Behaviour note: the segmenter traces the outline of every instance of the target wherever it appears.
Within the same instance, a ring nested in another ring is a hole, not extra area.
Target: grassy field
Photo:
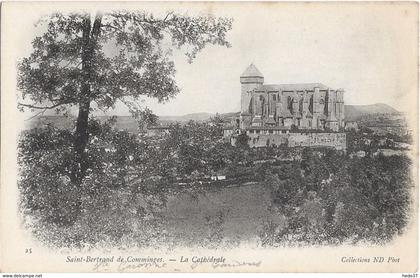
[[[164,212],[164,218],[167,222],[166,227],[168,228],[167,233],[171,236],[187,245],[194,245],[221,244],[222,246],[231,245],[236,245],[240,242],[252,241],[258,239],[258,235],[261,231],[263,225],[269,221],[279,221],[279,216],[271,210],[270,193],[268,189],[259,184],[251,184],[224,188],[219,191],[213,192],[200,193],[195,195],[184,193],[169,198],[166,209]]]

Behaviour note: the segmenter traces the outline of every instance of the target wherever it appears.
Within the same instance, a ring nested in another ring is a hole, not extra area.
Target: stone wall
[[[339,150],[346,150],[346,133],[310,133],[306,134],[302,133],[290,133],[289,136],[288,146],[291,147],[302,146],[317,147],[324,146],[328,147],[332,147]]]
[[[273,145],[279,146],[282,145],[287,145],[288,143],[289,134],[252,134],[248,135],[250,137],[249,146],[252,147],[264,147],[268,145],[272,146]]]
[[[300,146],[305,147],[330,147],[334,148],[338,150],[346,150],[346,133],[289,133],[287,134],[249,134],[250,139],[249,144],[250,147],[260,147],[271,146],[273,145],[278,146],[282,145],[290,147],[296,147]],[[232,140],[232,144],[234,144],[236,140]]]

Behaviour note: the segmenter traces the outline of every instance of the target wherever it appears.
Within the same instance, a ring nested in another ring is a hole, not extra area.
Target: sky
[[[157,14],[170,10],[191,14],[209,14],[234,18],[233,26],[226,39],[233,45],[229,48],[218,46],[209,46],[199,53],[193,63],[189,64],[182,51],[174,50],[174,60],[177,71],[175,78],[181,91],[175,98],[164,104],[160,104],[153,100],[147,100],[143,103],[159,115],[180,115],[199,112],[220,113],[240,111],[240,87],[239,76],[251,62],[264,74],[266,84],[297,83],[322,83],[334,89],[343,88],[345,92],[345,104],[363,104],[386,103],[401,111],[417,109],[417,63],[418,59],[417,24],[417,3],[326,3],[247,3],[158,3],[142,2],[144,3],[119,4],[119,8],[145,9]],[[8,18],[15,34],[13,37],[16,47],[11,53],[16,60],[29,55],[31,50],[31,42],[38,31],[32,24],[43,14],[56,10],[75,10],[71,7],[47,2],[26,10],[24,16],[20,7],[15,8],[16,18]],[[107,114],[128,115],[127,109],[121,104]],[[104,10],[115,8],[112,3],[101,5]],[[95,6],[85,6],[84,8],[95,10]]]

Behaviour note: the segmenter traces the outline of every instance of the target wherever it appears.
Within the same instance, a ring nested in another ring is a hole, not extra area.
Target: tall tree
[[[22,93],[18,106],[22,109],[41,110],[40,113],[53,109],[58,113],[65,112],[70,107],[78,107],[78,113],[76,127],[74,134],[74,164],[69,178],[76,184],[80,184],[87,168],[85,156],[85,151],[88,140],[88,123],[89,115],[94,108],[105,110],[114,107],[118,100],[126,104],[135,115],[144,117],[146,113],[137,106],[142,97],[156,98],[160,102],[166,101],[177,94],[179,90],[174,80],[175,68],[171,56],[171,48],[183,49],[190,63],[195,58],[197,53],[209,44],[213,44],[230,47],[225,35],[232,27],[232,19],[209,16],[198,16],[194,17],[170,12],[161,17],[145,12],[117,12],[86,14],[69,14],[55,13],[40,21],[46,25],[46,30],[42,35],[35,38],[33,42],[33,51],[30,56],[22,59],[18,66],[18,87]]]

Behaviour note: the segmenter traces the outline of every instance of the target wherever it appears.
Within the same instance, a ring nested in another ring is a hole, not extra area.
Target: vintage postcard
[[[1,180],[0,203],[0,271],[5,272],[397,272],[417,272],[418,249],[418,4],[414,2],[4,2],[1,8]]]

